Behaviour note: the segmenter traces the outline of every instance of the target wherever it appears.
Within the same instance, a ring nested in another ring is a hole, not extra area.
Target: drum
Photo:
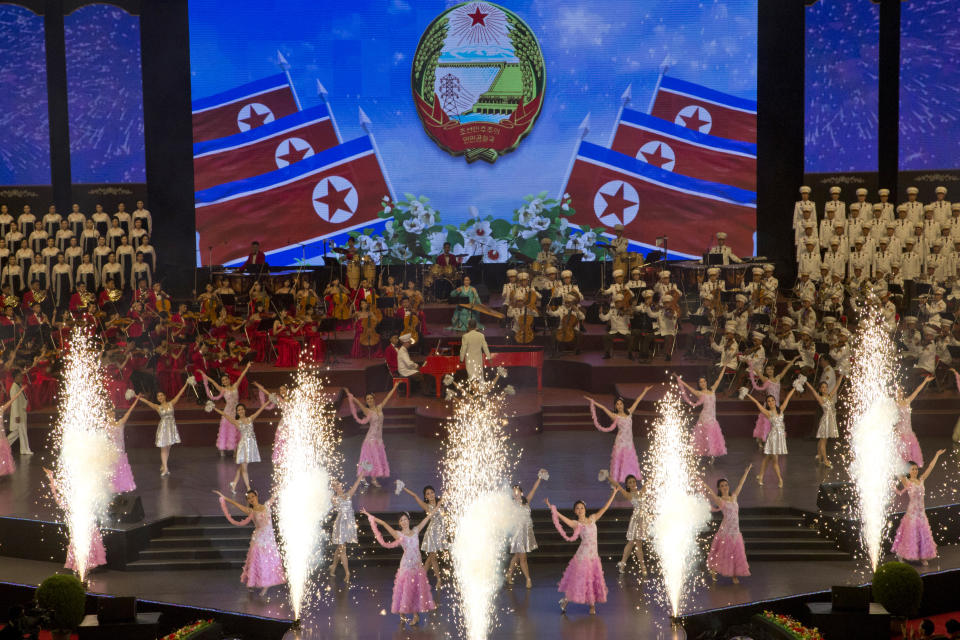
[[[619,270],[623,271],[625,277],[629,277],[628,259],[629,261],[628,254],[615,254],[613,262],[613,271]]]
[[[363,278],[366,279],[371,286],[376,286],[376,265],[371,257],[367,256],[363,260]]]
[[[530,264],[530,270],[533,274],[537,274],[544,273],[545,269],[545,264],[539,261],[535,261]]]
[[[359,287],[361,276],[361,268],[359,260],[353,258],[347,265],[346,270],[348,287],[352,290],[358,289]]]
[[[456,280],[456,273],[455,269],[453,265],[445,265],[440,268],[440,276],[447,279],[452,281]]]

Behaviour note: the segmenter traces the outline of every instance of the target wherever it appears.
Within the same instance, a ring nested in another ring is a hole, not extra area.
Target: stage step
[[[137,560],[127,564],[128,569],[138,571],[182,569],[218,569],[243,567],[253,527],[235,527],[219,516],[199,516],[187,518],[175,518],[141,551]],[[748,560],[753,561],[832,561],[850,560],[850,555],[837,549],[833,542],[820,536],[817,531],[802,524],[803,512],[787,507],[742,508],[740,519]],[[533,511],[534,528],[539,548],[528,557],[532,563],[566,563],[576,550],[576,544],[563,541],[554,529],[549,511],[539,509]],[[605,562],[616,562],[620,558],[631,513],[629,509],[616,508],[609,510],[598,526],[598,551]],[[392,566],[399,560],[400,552],[395,549],[385,549],[376,543],[370,530],[358,517],[358,545],[348,548],[352,558],[363,558],[363,564]],[[705,552],[720,521],[719,513],[714,515],[709,528],[700,537]],[[379,514],[388,522],[394,522],[400,514]]]

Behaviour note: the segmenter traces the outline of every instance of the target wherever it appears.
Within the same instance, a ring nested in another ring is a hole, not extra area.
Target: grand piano
[[[542,370],[544,358],[544,349],[540,347],[498,345],[495,350],[491,348],[490,358],[485,358],[484,363],[486,367],[493,367],[502,366],[507,368],[516,367],[532,367],[536,369],[538,390],[542,389]],[[452,374],[465,368],[458,355],[449,355],[429,354],[420,369],[421,373],[434,376],[436,385],[436,397],[441,397],[442,379],[447,374]]]

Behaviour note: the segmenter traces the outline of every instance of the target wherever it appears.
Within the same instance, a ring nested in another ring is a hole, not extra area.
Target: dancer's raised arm
[[[130,406],[125,413],[120,419],[115,422],[120,425],[125,425],[132,412],[137,404],[140,400],[140,398],[136,396]],[[0,411],[6,408],[5,405]]]
[[[736,499],[742,490],[743,487],[751,469],[752,469],[752,462],[746,468],[735,490],[731,495]]]
[[[556,513],[558,518],[565,524],[572,529],[576,527],[578,523],[568,518],[558,511],[560,510],[557,508]],[[551,510],[555,509],[555,505],[551,504],[548,498],[544,498],[544,502]]]
[[[653,388],[653,385],[648,385],[636,399],[627,412],[628,414],[632,414],[635,410],[638,405],[643,399],[646,394]]]
[[[920,382],[916,388],[906,399],[906,404],[911,404],[913,400],[917,397],[922,390],[930,381],[934,379],[933,376],[927,376]]]
[[[388,403],[395,393],[400,383],[398,379],[395,383],[382,402],[377,405],[378,409],[382,410],[384,406]]]
[[[216,381],[209,377],[205,371],[203,371],[202,376],[206,382],[208,382],[213,385],[215,389],[219,392],[223,392],[223,387],[220,386]]]
[[[711,387],[711,391],[715,393],[723,379],[724,374],[724,370],[722,368],[716,380]]]
[[[819,405],[823,406],[823,399],[816,390],[810,383],[810,382],[806,380],[805,385],[810,391]]]
[[[781,405],[780,410],[781,413],[785,412],[788,404],[791,399],[796,391],[796,388],[791,388],[789,392],[784,400]]]
[[[237,508],[245,514],[248,515],[252,513],[252,509],[249,507],[241,504],[224,495],[223,493],[218,490],[213,490],[213,493],[217,495],[221,499]]]
[[[159,405],[152,402],[148,400],[141,395],[137,395],[137,398],[145,404],[154,410],[159,411],[160,407]]]
[[[747,394],[744,398],[748,399],[756,405],[759,411],[769,418],[772,413],[762,404],[751,395]]]
[[[405,486],[404,485],[403,491],[413,497],[418,504],[424,511],[428,511],[429,505],[424,501],[415,493]]]
[[[925,482],[931,473],[939,458],[947,450],[943,449],[939,449],[935,454],[928,464],[926,469],[920,479],[921,482]]]
[[[435,512],[428,512],[426,516],[415,526],[413,530],[418,534],[428,523],[434,516]]]
[[[532,502],[533,498],[539,487],[541,482],[541,473],[545,471],[545,469],[540,469],[538,472],[538,477],[531,489],[526,496],[528,503]]]
[[[801,357],[798,355],[792,358],[784,367],[781,371],[776,377],[776,381],[779,382],[790,369],[796,360],[797,360]]]
[[[607,501],[602,508],[595,513],[589,518],[591,522],[595,522],[601,518],[608,509],[612,503],[617,493],[617,489],[614,487]]]
[[[589,401],[593,405],[601,409],[610,419],[615,419],[616,416],[607,408],[601,404],[591,397],[584,395],[583,397]]]
[[[348,499],[353,497],[358,487],[363,480],[364,476],[361,474],[356,477],[355,481],[351,487],[345,495]]]
[[[170,405],[175,405],[180,399],[189,385],[185,382],[178,393],[177,393],[175,397],[170,400]]]

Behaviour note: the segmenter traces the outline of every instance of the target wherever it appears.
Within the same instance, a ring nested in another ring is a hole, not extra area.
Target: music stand
[[[770,323],[770,318],[769,314],[761,313],[755,313],[750,316],[750,321],[752,325],[757,326],[768,326]]]
[[[889,292],[893,295],[904,295],[903,287],[901,285],[893,283],[888,283],[887,287]]]
[[[282,294],[275,294],[272,299],[273,302],[277,311],[291,308],[294,304],[294,299],[293,294],[287,293]]]
[[[915,295],[918,296],[928,294],[932,291],[932,284],[913,281],[915,282]]]
[[[950,354],[952,359],[955,360],[960,359],[960,346],[948,345],[948,350]]]
[[[830,345],[826,342],[820,341],[815,341],[815,352],[822,355],[829,354],[830,349]]]
[[[325,362],[329,364],[336,364],[340,362],[336,352],[336,326],[337,320],[332,317],[324,317],[319,320],[317,324],[317,332],[326,334],[325,339],[327,343],[327,347],[325,355]],[[329,338],[332,334],[333,339]]]
[[[721,290],[721,301],[725,304],[735,301],[736,296],[741,294],[740,291],[734,290]]]
[[[703,255],[703,261],[705,265],[712,266],[723,266],[723,254],[717,253],[709,253],[709,252]]]
[[[945,319],[951,322],[955,322],[955,317],[954,313],[944,311],[946,312],[941,312],[939,315],[941,319]]]
[[[226,307],[232,307],[236,305],[237,300],[235,294],[219,294],[220,299],[222,304]]]

